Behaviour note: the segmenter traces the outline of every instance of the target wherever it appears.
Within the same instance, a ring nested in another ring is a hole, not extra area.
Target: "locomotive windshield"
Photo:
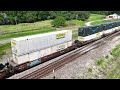
[[[84,32],[84,28],[79,28],[78,32],[78,36],[83,36]]]

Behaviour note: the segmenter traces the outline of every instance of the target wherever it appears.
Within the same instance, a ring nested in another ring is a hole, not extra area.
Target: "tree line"
[[[88,11],[0,11],[0,25],[12,24],[25,23],[30,23],[38,21],[53,19],[54,19],[58,16],[64,17],[66,21],[67,20],[70,20],[75,19],[84,21],[88,19],[90,15],[90,12]]]
[[[90,15],[90,13],[98,14],[102,14],[107,15],[114,13],[120,14],[120,11],[0,11],[0,25],[12,24],[25,23],[30,23],[38,21],[53,19],[54,19],[59,16],[64,17],[66,21],[67,20],[70,20],[75,19],[84,21],[88,19]]]

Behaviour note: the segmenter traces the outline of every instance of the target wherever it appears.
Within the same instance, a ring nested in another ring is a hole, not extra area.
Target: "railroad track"
[[[118,32],[117,32],[109,36],[104,37],[99,40],[89,44],[81,47],[72,51],[64,57],[57,60],[52,63],[49,64],[37,70],[22,77],[19,79],[39,79],[43,77],[44,76],[48,75],[49,74],[54,70],[56,70],[60,68],[66,64],[76,59],[82,55],[93,49],[94,49],[104,44],[107,44],[105,43],[109,41],[116,36],[120,35],[120,31]]]

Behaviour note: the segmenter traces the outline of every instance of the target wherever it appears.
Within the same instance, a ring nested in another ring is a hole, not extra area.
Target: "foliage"
[[[54,19],[58,16],[62,16],[63,17],[67,20],[71,20],[75,19],[84,21],[88,19],[90,15],[90,13],[95,14],[107,15],[115,13],[120,14],[120,11],[0,11],[0,24],[3,25],[10,24],[25,23],[29,23],[39,21],[45,20]]]
[[[92,72],[92,68],[88,68],[88,72]]]
[[[58,16],[62,16],[63,17],[67,20],[69,20],[76,19],[81,20],[83,21],[88,19],[90,15],[91,14],[87,11],[0,11],[0,24],[2,25],[11,24],[26,23],[30,23],[38,21],[53,19],[54,19]]]
[[[112,48],[111,54],[116,57],[120,56],[120,45],[117,45],[113,50]]]
[[[104,60],[102,58],[97,61],[97,65],[102,65]]]
[[[9,43],[4,44],[0,45],[0,57],[5,54],[6,54],[6,51],[5,50],[11,47],[11,44]]]
[[[57,27],[64,26],[66,21],[64,17],[60,16],[56,17],[52,22],[52,24],[53,26],[59,28]]]
[[[102,19],[106,16],[105,15],[95,14],[91,14],[88,20],[89,21],[101,20]]]

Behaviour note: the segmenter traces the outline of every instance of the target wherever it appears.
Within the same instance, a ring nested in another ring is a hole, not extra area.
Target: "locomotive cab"
[[[90,26],[79,28],[78,33],[78,39],[81,45],[82,44],[86,44],[92,41],[94,41],[102,37],[103,33],[101,32],[102,30],[102,25],[96,25],[94,26]]]

